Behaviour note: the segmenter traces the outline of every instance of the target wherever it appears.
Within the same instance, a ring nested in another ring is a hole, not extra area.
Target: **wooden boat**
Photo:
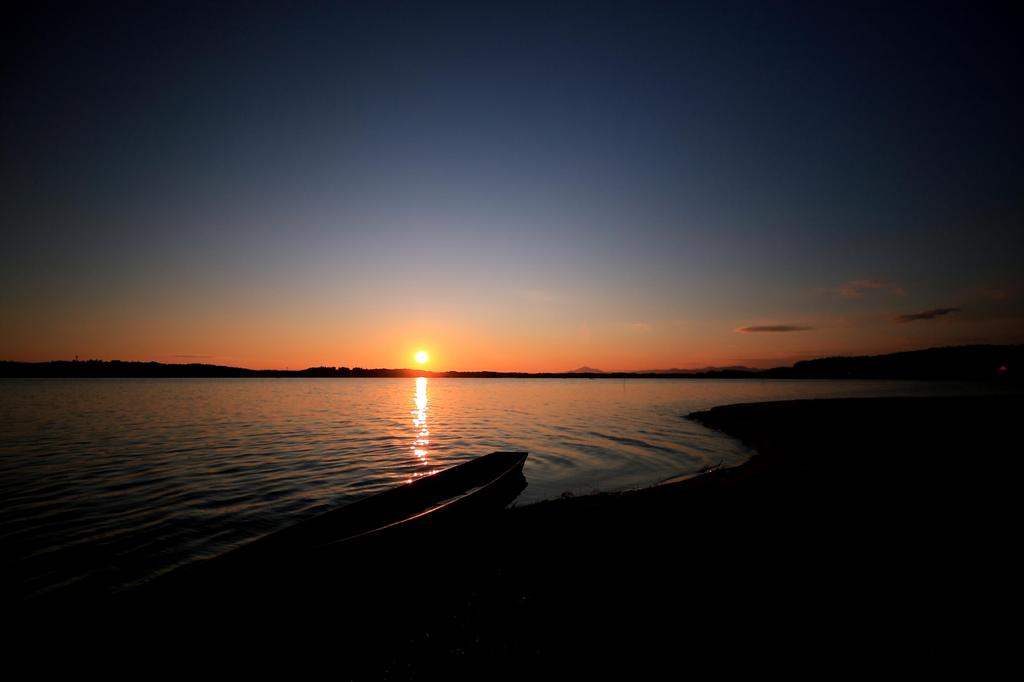
[[[295,599],[314,599],[323,589],[347,589],[347,585],[365,585],[371,578],[406,562],[408,556],[423,556],[425,552],[442,552],[453,543],[462,546],[476,534],[489,534],[494,515],[516,499],[527,483],[522,473],[527,453],[491,453],[312,518],[215,558],[182,566],[147,587],[137,603],[142,609],[210,608],[213,603],[225,608],[263,608],[271,603],[288,605]]]
[[[517,496],[525,482],[521,472],[529,453],[523,452],[493,452],[323,514],[267,537],[263,550],[274,546],[286,547],[291,551],[319,551],[371,535],[400,531],[429,524],[433,524],[487,508],[503,508]]]
[[[304,555],[321,555],[334,552],[352,543],[387,538],[428,526],[455,522],[487,510],[499,510],[514,500],[525,486],[522,470],[528,456],[527,452],[493,452],[317,516],[239,548],[211,562],[224,566],[238,562],[251,562],[258,554],[261,560],[288,555],[289,560],[301,560]]]
[[[348,566],[358,558],[389,556],[423,542],[429,546],[449,531],[457,537],[470,526],[486,523],[489,512],[498,512],[515,499],[526,485],[522,470],[528,456],[527,452],[493,452],[314,517],[212,559],[187,565],[156,581],[148,590],[149,597],[164,606],[186,600],[247,598],[251,590],[262,589],[270,581],[287,573],[291,579],[338,566]]]

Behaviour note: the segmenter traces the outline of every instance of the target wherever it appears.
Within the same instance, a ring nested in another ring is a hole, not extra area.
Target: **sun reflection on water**
[[[411,411],[413,424],[416,430],[416,436],[410,448],[418,464],[425,465],[429,463],[429,437],[430,433],[427,424],[428,395],[427,391],[428,381],[427,377],[417,377],[415,381],[414,401],[416,409]],[[434,470],[414,474],[413,478],[431,474]]]

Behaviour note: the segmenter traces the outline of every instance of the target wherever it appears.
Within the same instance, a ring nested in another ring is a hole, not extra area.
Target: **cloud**
[[[872,278],[847,281],[834,290],[838,295],[844,298],[862,298],[865,293],[872,291],[886,290],[898,295],[903,295],[905,292],[903,288],[891,280]]]
[[[952,307],[948,308],[940,308],[927,310],[916,313],[903,314],[896,317],[896,322],[903,323],[907,323],[920,320],[930,320],[957,312],[962,310],[957,307]]]
[[[813,327],[800,326],[794,325],[763,325],[759,326],[754,326],[742,327],[735,330],[736,332],[743,333],[780,332],[792,332],[812,330]]]
[[[185,354],[178,354],[173,356],[177,358],[192,359],[207,359],[216,357],[217,356],[209,355]]]

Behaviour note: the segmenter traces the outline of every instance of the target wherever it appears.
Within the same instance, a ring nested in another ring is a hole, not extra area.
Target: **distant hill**
[[[739,367],[710,367],[699,370],[654,370],[643,372],[607,372],[585,366],[571,372],[557,373],[536,373],[483,371],[463,372],[431,372],[426,370],[347,367],[316,367],[299,370],[256,370],[207,364],[173,364],[93,360],[81,361],[58,361],[34,363],[0,361],[0,378],[192,378],[215,377],[264,378],[424,377],[441,378],[562,378],[583,376],[597,378],[709,378],[856,379],[967,380],[1018,380],[1024,360],[1024,345],[974,345],[937,348],[874,356],[832,357],[799,362],[792,366],[761,370]]]
[[[710,366],[697,369],[672,368],[664,369],[653,369],[618,371],[611,372],[587,366],[583,366],[574,370],[570,370],[565,374],[613,374],[617,376],[626,375],[688,375],[712,372],[757,372],[761,370],[744,366]]]
[[[300,370],[259,370],[199,363],[169,364],[154,362],[136,362],[91,360],[81,361],[74,360],[31,363],[0,361],[0,377],[11,378],[21,377],[86,378],[214,378],[275,378],[298,377],[396,377],[419,376],[424,372],[407,369],[372,369],[340,367],[317,367]]]
[[[734,372],[757,372],[762,371],[758,369],[740,365],[733,366],[710,366],[694,369],[695,368],[685,369],[679,368],[661,369],[637,370],[633,373],[642,374],[686,374],[729,371]]]
[[[775,378],[818,379],[929,379],[968,380],[1019,377],[1024,359],[1024,345],[972,345],[968,346],[945,347],[873,356],[832,357],[798,362],[791,367],[766,370],[760,375]]]

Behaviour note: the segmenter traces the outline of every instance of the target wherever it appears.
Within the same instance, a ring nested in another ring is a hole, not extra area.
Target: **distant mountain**
[[[566,373],[571,374],[604,374],[603,370],[593,368],[586,366],[581,367]]]

